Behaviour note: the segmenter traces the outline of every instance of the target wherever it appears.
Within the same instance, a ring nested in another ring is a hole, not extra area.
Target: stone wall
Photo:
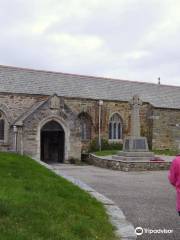
[[[15,120],[29,109],[36,103],[39,101],[45,100],[49,97],[45,96],[35,95],[15,94],[2,94],[1,92],[0,97],[0,109],[2,105],[3,105],[7,107],[11,122],[15,121]]]
[[[4,133],[8,135],[7,141],[3,143],[2,141],[0,144],[0,150],[2,151],[13,150],[14,139],[12,126],[16,119],[17,119],[26,112],[36,103],[40,101],[45,100],[49,97],[46,96],[32,95],[21,94],[1,93],[0,96],[0,110],[6,115],[8,123],[8,128],[6,133]]]
[[[102,138],[108,139],[109,135],[109,128],[108,123],[109,125],[109,120],[113,113],[119,113],[122,119],[123,123],[123,137],[130,134],[130,127],[131,129],[130,122],[130,112],[131,114],[130,106],[128,102],[108,101],[104,101],[102,108],[102,127],[101,132]],[[92,139],[99,137],[98,136],[99,119],[98,121],[99,112],[98,101],[91,100],[85,99],[66,99],[66,101],[65,101],[71,108],[74,112],[79,113],[84,111],[88,113],[92,120]],[[148,138],[148,142],[151,143],[152,138],[151,129],[151,123],[149,119],[149,115],[151,114],[151,106],[147,103],[143,103],[142,108],[141,106],[140,112],[141,132],[142,136],[146,136]],[[90,141],[87,141],[87,140],[82,142],[82,148],[86,149],[87,151]]]
[[[153,125],[152,130],[153,134],[152,139],[152,143],[153,149],[180,149],[180,110],[172,109],[153,109]]]
[[[24,121],[23,140],[23,151],[27,154],[32,156],[40,160],[40,136],[41,128],[49,121],[54,120],[58,122],[62,127],[64,131],[65,135],[65,147],[64,151],[65,151],[64,161],[67,162],[71,160],[71,159],[80,160],[81,156],[80,130],[78,123],[76,114],[72,113],[69,108],[65,106],[64,109],[60,109],[56,111],[49,107],[49,101],[44,104]]]
[[[142,136],[146,136],[150,147],[158,149],[173,148],[180,148],[180,123],[180,110],[164,109],[153,108],[149,103],[143,103],[140,109],[141,133]],[[77,130],[78,114],[85,112],[89,115],[92,121],[92,134],[91,139],[98,138],[98,127],[99,123],[98,121],[99,109],[97,100],[66,98],[64,98],[65,103],[69,112],[68,127],[70,131],[69,146],[67,146],[67,151],[70,157],[79,156],[79,150],[83,149],[87,151],[90,143],[90,140],[75,143],[74,139],[80,137]],[[34,106],[38,102],[47,100],[50,97],[46,96],[35,95],[2,93],[0,95],[0,110],[4,112],[7,116],[9,125],[8,134],[8,142],[4,143],[0,143],[0,150],[13,149],[14,139],[14,135],[12,127],[13,123],[21,116]],[[104,101],[102,108],[102,138],[108,139],[108,126],[109,120],[113,113],[119,113],[123,122],[123,136],[129,135],[131,126],[130,125],[130,106],[128,102],[108,101]],[[34,119],[28,120],[23,128],[17,133],[18,145],[18,149],[21,153],[22,144],[24,150],[31,154],[36,151],[38,147],[34,137],[37,136],[37,126],[39,121],[48,116],[53,115],[47,108],[45,111],[42,110],[34,115]],[[69,117],[73,115],[73,118]]]
[[[136,161],[132,162],[116,160],[103,158],[97,156],[93,154],[88,154],[84,160],[86,162],[92,165],[104,168],[113,169],[111,170],[128,171],[152,171],[167,170],[170,168],[171,162],[155,162],[151,161],[145,162]]]

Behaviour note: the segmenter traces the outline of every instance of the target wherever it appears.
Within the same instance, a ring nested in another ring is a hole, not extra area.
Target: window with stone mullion
[[[86,124],[87,123],[83,122],[81,124],[81,136],[82,140],[86,140],[87,138],[87,131],[86,133],[87,129]]]
[[[117,140],[122,138],[122,125],[121,120],[117,113],[115,113],[111,118],[109,124],[109,139],[112,140]]]

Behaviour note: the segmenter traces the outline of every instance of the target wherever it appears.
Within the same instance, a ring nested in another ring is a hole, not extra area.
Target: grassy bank
[[[115,239],[112,225],[109,222],[102,205],[86,193],[67,181],[51,172],[31,159],[30,158],[8,153],[0,153],[0,224],[0,239],[7,240],[57,240],[113,240]]]

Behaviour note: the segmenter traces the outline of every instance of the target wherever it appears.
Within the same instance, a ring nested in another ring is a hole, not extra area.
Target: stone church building
[[[133,95],[137,94],[143,102],[140,111],[141,135],[147,137],[150,148],[155,149],[180,149],[180,87],[155,84],[86,76],[77,75],[46,71],[34,70],[29,69],[5,66],[0,66],[0,151],[15,151],[22,154],[26,154],[46,162],[50,161],[67,162],[72,159],[81,159],[81,155],[82,151],[86,151],[91,141],[99,136],[99,126],[102,139],[106,139],[110,142],[117,142],[122,143],[124,137],[130,133],[130,114],[131,110],[129,101]]]

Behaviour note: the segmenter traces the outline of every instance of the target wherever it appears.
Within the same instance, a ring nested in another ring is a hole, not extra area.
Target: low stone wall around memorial
[[[167,170],[169,169],[171,162],[163,161],[165,162],[160,161],[152,162],[154,161],[142,162],[130,162],[122,161],[111,159],[102,158],[97,156],[93,154],[88,154],[83,160],[89,164],[100,167],[114,170],[125,171],[150,171]]]

